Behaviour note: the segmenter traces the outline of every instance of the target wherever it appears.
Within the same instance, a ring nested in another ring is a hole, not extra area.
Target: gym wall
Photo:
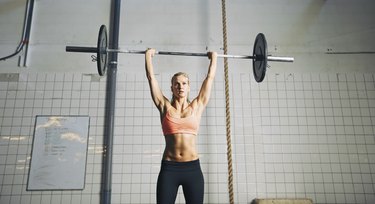
[[[254,198],[311,198],[314,203],[375,203],[375,140],[374,135],[375,107],[374,48],[375,2],[368,0],[312,1],[290,1],[284,0],[250,1],[227,1],[228,48],[230,53],[250,55],[256,34],[262,31],[267,37],[269,53],[278,56],[294,56],[295,63],[271,63],[263,83],[256,83],[253,78],[251,62],[246,60],[229,60],[231,117],[234,173],[235,203],[251,203]],[[18,57],[0,61],[0,204],[27,203],[33,204],[52,203],[99,203],[100,192],[105,94],[106,77],[99,77],[89,54],[65,53],[65,45],[95,46],[100,24],[109,25],[110,1],[88,0],[47,1],[39,0],[35,4],[26,68],[18,65]],[[112,203],[155,203],[155,189],[164,143],[157,111],[152,103],[144,71],[144,55],[120,55],[119,59],[117,89],[113,167]],[[122,2],[120,36],[120,48],[144,50],[150,46],[159,50],[202,52],[209,50],[222,51],[221,1],[132,0]],[[90,125],[85,184],[84,190],[44,191],[26,191],[27,185],[35,121],[36,115],[90,115]],[[225,108],[223,62],[219,58],[218,71],[211,99],[203,117],[198,138],[200,156],[206,183],[205,190],[205,203],[228,203],[225,127]],[[170,97],[170,76],[177,71],[187,70],[191,78],[192,96],[196,95],[208,67],[208,60],[203,58],[156,56],[155,68],[164,93]],[[15,0],[0,0],[0,58],[14,51],[21,37],[25,7],[25,1]],[[176,203],[185,203],[181,188]]]

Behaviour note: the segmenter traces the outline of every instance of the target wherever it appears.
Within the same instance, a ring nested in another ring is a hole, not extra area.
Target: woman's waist
[[[161,162],[161,168],[165,170],[168,170],[185,171],[200,170],[200,161],[199,159],[188,161],[184,161],[182,162],[178,161],[174,161],[164,160],[164,158]]]
[[[198,159],[198,153],[195,149],[191,149],[187,150],[186,149],[182,150],[178,149],[169,149],[167,148],[164,150],[163,159],[164,160],[178,162],[188,162],[193,161]]]

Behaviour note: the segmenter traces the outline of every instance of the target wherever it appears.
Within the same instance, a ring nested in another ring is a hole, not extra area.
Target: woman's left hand
[[[209,51],[211,52],[207,52],[207,55],[210,60],[218,58],[217,57],[217,52],[213,52]]]

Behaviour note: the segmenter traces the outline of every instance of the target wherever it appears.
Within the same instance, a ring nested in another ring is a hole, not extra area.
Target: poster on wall
[[[27,190],[77,190],[84,189],[88,142],[89,122],[89,116],[36,116],[30,168],[29,171]]]

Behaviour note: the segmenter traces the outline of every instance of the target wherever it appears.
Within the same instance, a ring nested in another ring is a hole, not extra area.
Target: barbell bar
[[[252,59],[253,65],[253,71],[254,77],[257,82],[262,82],[265,76],[266,71],[267,67],[267,61],[284,62],[293,62],[295,58],[291,57],[282,57],[272,56],[268,55],[267,48],[267,42],[265,37],[263,33],[259,33],[256,37],[253,49],[253,55],[230,55],[218,54],[217,57],[222,58],[247,59]],[[107,54],[112,52],[114,53],[137,54],[145,54],[146,51],[134,50],[110,49],[108,47],[108,40],[106,26],[102,25],[99,30],[98,40],[97,43],[97,47],[88,47],[70,46],[66,46],[66,51],[69,52],[92,53],[97,53],[96,59],[97,63],[98,73],[102,76],[105,74],[108,62],[107,59]],[[178,52],[162,51],[155,51],[157,52],[154,54],[163,55],[193,56],[204,57],[208,57],[207,53]]]
[[[156,51],[155,54],[160,55],[168,55],[187,56],[188,56],[208,57],[207,53],[201,53],[181,52],[161,51]],[[219,58],[224,58],[243,59],[256,59],[256,56],[242,55],[217,54],[218,59]],[[132,50],[112,49],[107,49],[107,52],[112,52],[130,54],[145,54],[146,52],[147,51],[139,50]],[[267,59],[269,60],[267,61],[287,62],[293,62],[295,58],[291,57],[275,57],[268,55]]]

